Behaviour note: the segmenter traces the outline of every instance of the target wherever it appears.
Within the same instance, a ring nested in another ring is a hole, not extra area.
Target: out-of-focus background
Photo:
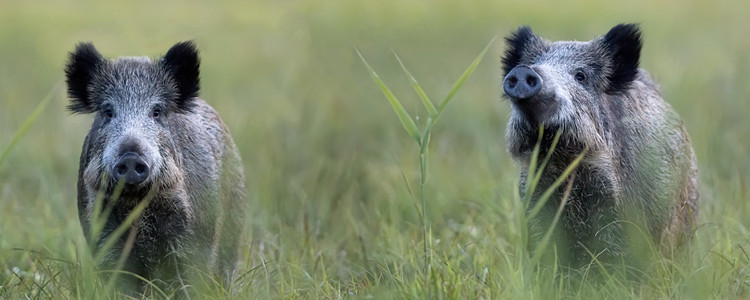
[[[663,298],[745,298],[750,292],[749,226],[750,114],[750,2],[744,1],[410,1],[122,1],[0,1],[0,150],[5,149],[41,100],[52,90],[54,97],[0,166],[0,298],[39,297],[74,297],[85,248],[76,210],[76,186],[79,153],[93,116],[67,113],[63,69],[69,52],[78,41],[91,41],[107,57],[142,55],[157,57],[178,41],[195,39],[201,52],[202,97],[217,109],[231,130],[244,160],[252,227],[244,250],[240,293],[254,297],[310,298],[314,297],[523,298],[556,295]],[[611,282],[607,288],[575,292],[573,286],[537,282],[530,267],[517,264],[521,237],[516,190],[518,172],[505,149],[504,132],[510,104],[502,98],[500,60],[504,48],[502,38],[519,25],[531,25],[537,34],[550,40],[590,40],[620,22],[640,22],[645,41],[641,64],[661,85],[663,95],[680,114],[692,138],[700,166],[702,206],[696,244],[685,260],[642,288]],[[398,54],[432,99],[441,100],[460,74],[495,35],[497,39],[433,130],[427,187],[427,217],[431,227],[433,263],[429,271],[422,270],[422,232],[417,209],[419,174],[418,147],[406,134],[385,98],[355,53],[357,47],[413,115],[424,121],[425,111],[391,52]]]

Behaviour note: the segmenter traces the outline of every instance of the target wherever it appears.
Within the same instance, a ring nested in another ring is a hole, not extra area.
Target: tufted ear
[[[505,38],[507,48],[502,59],[504,76],[508,74],[511,70],[520,63],[524,49],[533,41],[537,39],[530,27],[526,26],[522,26]]]
[[[175,81],[178,91],[178,95],[174,100],[177,106],[181,110],[189,110],[192,106],[198,94],[200,87],[199,71],[200,61],[197,48],[192,41],[186,41],[178,43],[171,47],[162,59],[160,63],[171,75]]]
[[[640,54],[642,46],[641,33],[637,24],[620,24],[613,27],[600,41],[602,46],[609,55],[612,62],[612,70],[607,77],[609,83],[607,90],[608,93],[616,93],[627,89],[638,73]]]
[[[65,69],[68,94],[71,99],[67,108],[74,113],[94,113],[97,109],[97,104],[91,99],[88,88],[96,70],[105,60],[95,48],[92,43],[79,43],[76,47],[74,51],[70,53],[68,62]]]

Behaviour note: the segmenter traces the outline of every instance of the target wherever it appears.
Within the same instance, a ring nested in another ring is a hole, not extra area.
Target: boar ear
[[[629,87],[630,83],[636,78],[638,71],[640,54],[642,46],[641,33],[637,24],[619,24],[611,29],[601,40],[602,45],[608,54],[612,62],[612,69],[607,78],[609,83],[607,92],[614,93],[625,90]]]
[[[521,62],[523,51],[528,45],[536,39],[536,37],[530,27],[526,26],[522,26],[505,38],[507,48],[502,59],[504,76],[508,74],[511,70]]]
[[[67,107],[72,113],[92,113],[97,110],[97,106],[91,98],[89,92],[88,88],[96,70],[104,61],[104,59],[91,43],[79,43],[74,51],[70,53],[68,62],[65,69],[68,94],[71,99],[70,103]]]
[[[175,82],[178,91],[178,95],[174,100],[180,110],[189,110],[194,103],[194,99],[198,97],[198,93],[200,88],[199,71],[200,62],[197,49],[193,41],[186,41],[178,43],[171,47],[160,62],[171,75]]]

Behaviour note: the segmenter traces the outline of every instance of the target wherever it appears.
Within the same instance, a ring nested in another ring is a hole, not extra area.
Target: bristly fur
[[[607,93],[612,94],[627,90],[632,82],[636,77],[638,73],[640,53],[642,46],[641,33],[637,24],[619,24],[611,29],[601,40],[602,45],[611,55],[611,60],[614,64],[612,68],[612,72],[607,76],[609,83],[607,89]]]
[[[527,26],[521,26],[509,36],[505,38],[507,46],[504,56],[502,60],[504,74],[502,75],[505,76],[516,66],[521,62],[524,49],[529,43],[531,41],[536,38],[531,28]]]
[[[184,41],[176,44],[170,48],[163,58],[161,63],[170,73],[174,78],[178,92],[177,98],[175,100],[178,108],[185,111],[190,110],[194,104],[195,99],[198,95],[200,87],[199,71],[200,61],[197,49],[193,41]]]
[[[79,43],[74,51],[69,54],[69,61],[65,70],[68,89],[68,94],[71,99],[70,103],[67,107],[72,113],[82,113],[86,114],[95,112],[97,108],[92,102],[89,93],[88,88],[95,70],[105,60],[96,49],[92,43]]]

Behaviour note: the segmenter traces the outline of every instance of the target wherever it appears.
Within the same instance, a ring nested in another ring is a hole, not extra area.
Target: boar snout
[[[505,92],[509,97],[517,99],[528,99],[536,95],[540,92],[542,85],[542,78],[531,68],[525,65],[520,65],[513,68],[505,77],[503,87]]]
[[[124,183],[130,185],[136,185],[145,181],[149,175],[149,166],[137,153],[129,152],[122,155],[118,160],[114,167],[113,173],[114,177],[117,181],[124,180]]]

